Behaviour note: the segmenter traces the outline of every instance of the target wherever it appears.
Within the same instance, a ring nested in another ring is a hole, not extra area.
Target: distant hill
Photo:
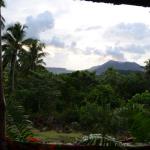
[[[73,72],[73,71],[65,69],[66,68],[60,68],[52,67],[48,67],[47,69],[48,71],[53,73],[56,74],[62,74],[69,73]]]
[[[110,60],[112,61],[109,61],[101,65],[92,67],[90,69],[86,69],[91,72],[96,72],[97,75],[99,75],[103,73],[109,68],[113,68],[117,70],[121,73],[126,74],[133,72],[142,72],[144,71],[143,67],[138,64],[134,62],[122,62],[116,61]],[[74,70],[68,70],[65,68],[64,68],[48,67],[47,69],[48,71],[53,73],[56,74],[60,74],[71,73],[75,71],[76,70],[72,71]]]
[[[96,72],[97,75],[99,75],[103,73],[109,68],[113,68],[123,73],[132,72],[142,72],[144,71],[143,67],[138,64],[134,62],[122,62],[116,61],[110,60],[112,61],[109,61],[105,63],[102,65],[96,66],[89,69],[88,70],[92,72]]]

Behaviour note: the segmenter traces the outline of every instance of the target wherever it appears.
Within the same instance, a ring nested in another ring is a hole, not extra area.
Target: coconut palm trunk
[[[24,51],[23,46],[26,46],[26,41],[29,40],[25,38],[26,32],[25,33],[26,26],[19,24],[21,23],[17,23],[13,25],[11,25],[7,28],[5,33],[3,34],[2,38],[4,42],[3,47],[5,47],[4,56],[4,65],[5,65],[9,64],[10,69],[9,76],[9,92],[10,97],[14,92],[15,88],[15,74],[17,69],[16,68],[16,64],[18,63],[18,59],[16,59],[20,57],[18,55]]]
[[[12,58],[11,62],[10,75],[10,93],[13,93],[14,91],[14,89],[15,85],[14,87],[15,82],[14,84],[15,80],[15,72],[16,64],[16,60],[17,50],[15,50],[13,55]]]
[[[0,140],[4,140],[5,138],[5,110],[6,112],[5,103],[4,95],[3,82],[3,77],[2,62],[2,48],[1,44],[2,45],[1,30],[2,26],[2,22],[0,21]],[[1,5],[0,7],[0,18],[1,20]],[[4,149],[2,147],[2,144],[0,144],[0,149]]]

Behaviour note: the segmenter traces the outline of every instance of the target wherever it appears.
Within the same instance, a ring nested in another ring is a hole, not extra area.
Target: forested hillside
[[[7,120],[7,133],[9,137],[24,140],[27,136],[32,134],[30,129],[34,127],[42,131],[49,130],[53,130],[65,132],[78,131],[85,133],[100,133],[103,135],[110,135],[119,138],[132,137],[135,141],[146,142],[150,142],[150,73],[150,61],[148,60],[145,67],[145,72],[142,73],[138,72],[132,72],[127,74],[123,74],[110,67],[107,71],[100,75],[96,75],[95,73],[86,71],[78,71],[67,74],[52,74],[43,66],[44,62],[43,60],[45,53],[43,52],[44,44],[38,40],[32,39],[26,39],[25,34],[25,27],[20,24],[15,24],[7,29],[3,37],[4,42],[3,47],[3,59],[4,77],[6,98],[8,111]],[[24,45],[29,49],[21,49]],[[28,133],[24,135],[24,129]],[[14,46],[14,51],[10,48]],[[24,128],[22,129],[22,124]]]

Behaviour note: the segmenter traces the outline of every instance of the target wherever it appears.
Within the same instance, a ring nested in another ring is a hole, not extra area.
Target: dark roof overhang
[[[123,4],[130,5],[141,6],[146,7],[150,7],[150,0],[84,0],[87,1],[99,2],[100,4],[100,2],[107,3],[111,3],[117,5]]]

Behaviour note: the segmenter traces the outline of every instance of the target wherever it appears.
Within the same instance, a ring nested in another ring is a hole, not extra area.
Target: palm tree
[[[30,70],[34,71],[38,68],[42,66],[44,65],[42,64],[45,64],[43,60],[43,57],[47,54],[43,52],[44,47],[45,49],[45,44],[40,42],[39,40],[33,39],[28,39],[30,40],[26,41],[28,44],[28,49],[29,47],[28,51],[22,51],[20,54],[20,63],[23,69],[28,71]]]
[[[0,140],[4,140],[5,138],[5,101],[3,87],[3,79],[2,64],[2,52],[1,39],[1,35],[2,23],[1,8],[2,7],[6,6],[5,5],[3,0],[0,0]],[[4,149],[3,148],[0,144],[0,149]]]
[[[30,69],[32,70],[36,70],[36,68],[43,65],[44,64],[45,64],[43,60],[43,57],[47,54],[43,52],[44,47],[45,49],[45,44],[40,42],[39,40],[34,40],[30,43],[32,44],[29,46],[29,51],[30,65]]]
[[[4,65],[5,66],[9,64],[10,68],[10,78],[9,76],[10,82],[10,93],[13,93],[14,89],[15,82],[14,84],[15,74],[16,66],[18,54],[25,49],[22,48],[26,45],[25,32],[26,26],[19,24],[21,23],[17,23],[7,28],[6,32],[3,36],[2,38],[4,42],[4,43],[3,47],[5,48],[4,51],[4,55],[3,59]]]
[[[146,63],[145,70],[147,77],[150,77],[150,59],[145,62]]]

